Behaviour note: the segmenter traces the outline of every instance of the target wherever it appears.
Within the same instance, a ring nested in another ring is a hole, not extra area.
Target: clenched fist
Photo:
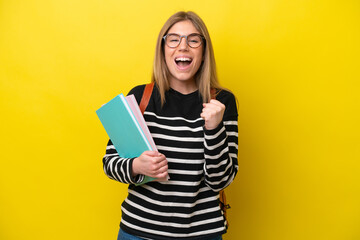
[[[222,121],[225,109],[225,105],[218,101],[219,100],[211,99],[209,103],[204,103],[202,112],[200,115],[205,121],[205,127],[207,130],[211,130],[216,128],[220,123]]]

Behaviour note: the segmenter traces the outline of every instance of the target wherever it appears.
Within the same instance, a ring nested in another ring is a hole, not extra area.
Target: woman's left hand
[[[225,105],[223,104],[217,100],[211,99],[209,103],[204,103],[202,112],[200,115],[205,121],[205,127],[207,130],[211,130],[216,128],[220,123],[222,121],[225,109]]]

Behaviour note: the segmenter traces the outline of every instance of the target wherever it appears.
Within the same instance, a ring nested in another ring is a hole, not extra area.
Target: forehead
[[[191,21],[189,20],[185,20],[175,23],[168,31],[168,33],[176,33],[182,35],[188,35],[192,33],[200,33],[195,27]]]

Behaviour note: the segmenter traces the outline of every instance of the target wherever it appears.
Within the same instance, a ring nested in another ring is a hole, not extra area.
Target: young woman
[[[169,18],[161,30],[157,42],[152,81],[155,85],[144,115],[147,124],[157,147],[159,152],[147,151],[136,158],[124,158],[118,155],[110,140],[103,161],[105,173],[112,179],[129,184],[128,196],[122,204],[122,217],[118,239],[147,239],[166,240],[170,239],[217,240],[226,232],[227,224],[219,205],[219,191],[227,187],[234,179],[238,169],[237,158],[238,141],[237,124],[237,111],[235,98],[232,93],[221,88],[217,79],[214,55],[209,33],[203,21],[194,12],[178,12]],[[132,89],[129,94],[134,94],[138,103],[143,95],[145,84]],[[144,175],[158,179],[141,185],[134,185],[144,180]],[[216,99],[212,99],[212,88],[216,93]]]

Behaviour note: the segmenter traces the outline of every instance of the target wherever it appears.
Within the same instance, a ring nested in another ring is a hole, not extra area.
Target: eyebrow
[[[178,33],[174,33],[170,32],[166,34],[174,34],[184,36],[186,36],[186,35],[182,35]],[[195,34],[202,35],[199,33],[194,33],[196,32],[192,33],[191,33],[187,35],[188,36],[189,35]]]

